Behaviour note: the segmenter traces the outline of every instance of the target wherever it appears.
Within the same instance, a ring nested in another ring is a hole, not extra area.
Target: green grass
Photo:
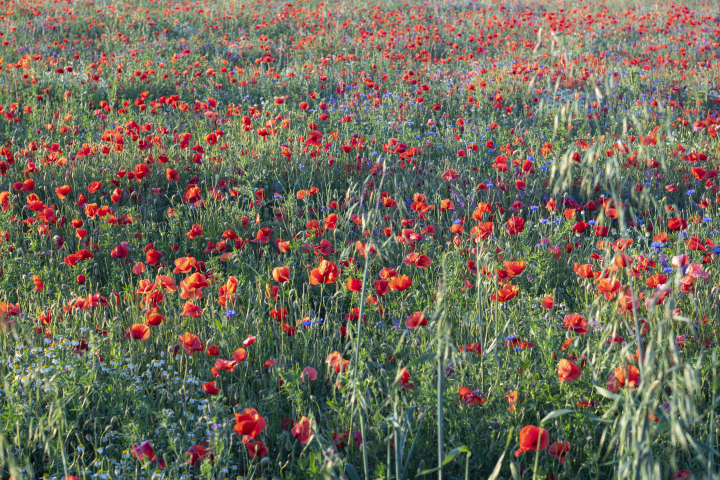
[[[587,3],[490,3],[352,2],[159,3],[145,0],[130,4],[15,2],[3,4],[0,108],[0,205],[0,478],[165,479],[655,478],[716,477],[718,456],[717,298],[718,110],[718,8],[710,3],[673,4]],[[564,460],[550,454],[558,445],[514,454],[525,445],[519,431],[530,424],[547,430],[549,443],[569,442]],[[249,437],[235,433],[235,415],[254,408],[267,424]],[[623,367],[638,368],[638,385],[615,388],[607,378]],[[565,357],[583,368],[579,380],[561,383],[557,364]],[[338,267],[327,284],[310,284],[322,259]],[[409,288],[384,288],[387,268],[411,279]],[[239,347],[247,352],[232,370],[212,371],[218,359],[231,359]],[[208,286],[185,295],[181,282],[201,272]],[[178,338],[187,332],[198,337],[204,348],[189,355]],[[150,323],[148,339],[125,339],[128,328]],[[563,329],[571,313],[584,316],[586,329]],[[174,274],[177,258],[196,258],[195,267]],[[275,281],[273,268],[289,267],[288,282]],[[576,266],[592,264],[595,278],[580,277]],[[427,319],[416,329],[405,324],[418,311]],[[159,276],[174,278],[177,292],[162,287]],[[517,295],[503,303],[493,301],[512,286]],[[525,227],[514,233],[508,221],[522,217]],[[347,362],[344,369],[328,363],[333,353]],[[512,276],[511,261],[525,262],[523,272]],[[186,301],[202,310],[197,318],[187,315]],[[426,255],[430,263],[415,265],[409,254]],[[290,426],[309,420],[308,436]],[[201,385],[214,381],[219,392],[209,395]],[[163,254],[156,263],[145,256],[151,248]],[[148,441],[156,460],[138,451]],[[686,221],[686,229],[673,230],[672,218]],[[84,204],[96,204],[101,214],[92,217]],[[55,190],[66,184],[72,190],[62,199]],[[316,381],[303,376],[307,366],[317,371]],[[249,442],[263,442],[254,456]],[[148,314],[164,316],[157,326]]]

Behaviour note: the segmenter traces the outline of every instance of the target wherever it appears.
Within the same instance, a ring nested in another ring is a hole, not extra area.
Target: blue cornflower
[[[227,312],[226,310],[225,316],[229,318],[235,316],[236,314],[237,313],[233,310],[228,310]]]

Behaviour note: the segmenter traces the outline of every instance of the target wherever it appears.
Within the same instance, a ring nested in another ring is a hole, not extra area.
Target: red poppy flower
[[[427,319],[421,311],[416,311],[410,316],[406,319],[405,324],[407,328],[412,329],[418,328],[418,327],[427,325]]]
[[[207,383],[202,383],[202,387],[204,391],[210,395],[214,395],[218,393],[220,391],[219,390],[216,386],[216,381],[212,381]]]
[[[147,325],[141,324],[134,324],[128,329],[126,329],[125,338],[131,338],[135,340],[146,340],[150,335],[150,329]]]
[[[522,218],[518,217],[511,217],[507,222],[508,230],[511,235],[522,233],[524,230],[525,222]]]
[[[373,285],[378,296],[381,297],[385,296],[389,291],[389,282],[386,280],[378,280],[373,282]]]
[[[281,283],[286,283],[289,279],[290,270],[288,266],[275,267],[272,272],[273,278],[276,282]]]
[[[351,291],[353,292],[360,293],[362,289],[362,281],[358,279],[354,278],[349,278],[346,284],[346,288]]]
[[[562,463],[564,463],[566,455],[570,450],[570,446],[569,442],[566,441],[562,442],[556,442],[550,445],[548,452],[550,455],[555,457]]]
[[[572,382],[577,380],[582,376],[582,371],[578,365],[573,362],[566,359],[561,359],[558,365],[558,377],[561,382]]]
[[[266,457],[268,454],[268,450],[266,446],[260,441],[250,441],[248,442],[244,442],[246,448],[248,452],[248,456],[252,459],[254,459],[262,457]]]
[[[292,435],[302,444],[304,445],[310,442],[313,435],[313,431],[312,426],[310,420],[303,416],[301,419],[291,430]]]
[[[118,259],[127,257],[129,255],[129,251],[128,247],[122,244],[120,244],[111,250],[111,256],[112,258],[116,258]]]
[[[250,408],[246,408],[242,413],[234,413],[235,423],[233,430],[240,435],[256,438],[264,429],[266,425],[266,420],[254,409]]]
[[[131,448],[131,454],[135,459],[141,460],[145,457],[151,461],[155,460],[155,456],[153,447],[150,441],[144,441],[139,445],[133,444]]]
[[[548,447],[549,441],[549,432],[543,428],[530,425],[527,425],[520,430],[520,443],[519,448],[515,453],[516,457],[525,452],[531,450],[535,451],[540,450],[544,450]]]
[[[673,218],[668,221],[667,225],[670,230],[674,231],[678,231],[687,229],[687,222],[685,219],[679,218]]]
[[[191,467],[195,466],[207,456],[209,452],[208,448],[201,445],[192,445],[186,453],[189,456],[188,461],[188,465]],[[212,462],[214,463],[214,457],[211,453],[210,457]]]

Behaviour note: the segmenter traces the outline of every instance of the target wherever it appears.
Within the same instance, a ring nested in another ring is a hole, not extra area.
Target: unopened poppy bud
[[[269,457],[263,457],[261,461],[260,460],[260,465],[263,466],[267,465],[270,461]]]
[[[420,421],[424,420],[425,416],[425,414],[424,413],[420,413],[418,417],[418,421]]]
[[[381,348],[385,349],[389,347],[388,346],[386,343],[382,343],[381,346]]]
[[[113,320],[114,322],[118,322],[120,321],[120,317],[118,316],[114,317]]]
[[[311,402],[316,402],[316,397],[314,395],[310,395],[310,397],[309,397]]]
[[[287,438],[285,444],[285,448],[287,451],[291,451],[292,449],[292,443],[291,443],[289,438]]]
[[[382,369],[380,369],[380,375],[384,377],[385,375],[386,377],[387,372],[384,368]]]

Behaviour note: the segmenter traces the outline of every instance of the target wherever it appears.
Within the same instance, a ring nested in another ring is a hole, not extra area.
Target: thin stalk
[[[443,448],[443,406],[442,397],[444,376],[443,375],[443,362],[442,341],[439,341],[438,348],[438,366],[437,389],[437,426],[438,448],[438,480],[442,480]]]

